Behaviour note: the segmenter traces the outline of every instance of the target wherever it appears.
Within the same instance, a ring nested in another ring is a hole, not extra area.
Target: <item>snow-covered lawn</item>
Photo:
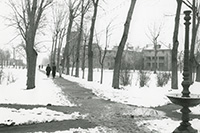
[[[132,84],[120,90],[111,88],[112,75],[112,71],[108,70],[104,70],[104,79],[103,84],[99,84],[100,75],[98,70],[94,70],[94,82],[89,82],[84,79],[72,77],[65,75],[61,75],[65,78],[71,81],[76,82],[87,89],[91,89],[96,95],[104,99],[122,103],[127,104],[146,107],[153,107],[165,105],[170,103],[166,95],[170,93],[180,93],[182,89],[180,82],[179,85],[179,90],[171,90],[170,85],[171,81],[167,82],[169,83],[163,87],[156,87],[156,76],[153,74],[150,75],[150,79],[149,85],[141,88],[139,86],[138,73],[136,72],[132,73]],[[0,103],[5,103],[35,105],[46,105],[48,104],[64,106],[76,106],[75,104],[71,103],[63,93],[59,87],[54,84],[51,78],[47,78],[42,72],[37,71],[36,76],[36,88],[31,90],[26,90],[25,81],[26,83],[26,69],[13,69],[4,69],[4,79],[0,87]],[[22,109],[18,110],[10,108],[0,108],[0,113],[5,114],[5,118],[0,118],[0,124],[13,124],[13,122],[16,124],[31,123],[42,122],[56,120],[62,120],[71,119],[79,117],[84,118],[85,116],[77,112],[72,114],[64,114],[61,112],[57,112],[50,110],[46,108],[35,108],[31,110],[26,110]],[[176,121],[166,117],[161,120],[154,120],[142,121],[138,122],[138,125],[144,125],[153,131],[156,131],[160,133],[167,133],[171,132],[179,125],[180,121]],[[70,129],[69,133],[70,132],[82,130],[80,131],[85,132],[98,132],[103,127],[97,127],[97,128],[85,130],[83,129]],[[196,94],[200,94],[200,89],[197,89],[200,83],[196,83],[190,87],[190,91]],[[200,119],[193,119],[191,122],[194,128],[196,128],[200,133]],[[200,106],[191,108],[192,113],[200,115]],[[179,77],[179,82],[183,81],[181,73]],[[22,117],[23,113],[23,119],[17,119],[18,117]],[[37,117],[39,113],[40,117]]]
[[[34,89],[26,90],[26,69],[4,69],[4,76],[3,74],[4,79],[2,84],[0,86],[0,103],[10,103],[15,104],[15,103],[19,104],[44,105],[50,104],[55,105],[71,106],[75,106],[74,104],[69,102],[67,99],[67,97],[63,95],[63,93],[59,87],[54,84],[52,80],[48,78],[43,74],[39,72],[36,73],[36,88]],[[10,83],[10,78],[7,77],[13,77],[15,81],[11,82]]]

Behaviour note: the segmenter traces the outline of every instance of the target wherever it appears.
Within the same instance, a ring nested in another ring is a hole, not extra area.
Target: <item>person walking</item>
[[[50,68],[49,63],[46,68],[46,73],[47,77],[49,77],[51,70],[51,66]]]
[[[56,68],[55,63],[53,63],[52,68],[52,77],[55,78],[56,72]]]

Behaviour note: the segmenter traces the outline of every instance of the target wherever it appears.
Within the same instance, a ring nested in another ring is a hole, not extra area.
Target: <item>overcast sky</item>
[[[128,41],[126,41],[136,48],[138,46],[142,48],[148,44],[152,44],[150,30],[156,29],[156,30],[160,27],[161,31],[158,40],[160,42],[164,45],[172,44],[172,39],[174,24],[174,20],[176,8],[176,0],[137,0],[132,18],[131,25],[129,33]],[[126,18],[130,3],[130,0],[106,0],[106,3],[102,4],[98,11],[98,15],[96,25],[96,32],[101,41],[100,40],[101,45],[105,44],[105,27],[112,21],[111,25],[109,46],[111,47],[119,44],[122,35],[124,23]],[[1,16],[0,20],[0,39],[1,37],[0,46],[3,47],[7,47],[8,42],[17,35],[11,28],[7,28],[5,24],[5,20]],[[9,12],[8,8],[3,2],[8,0],[0,0],[0,15],[5,17]],[[181,21],[180,28],[180,39],[181,43],[183,40],[184,28],[183,21]],[[20,43],[16,40],[11,42],[11,44]],[[186,9],[185,5],[183,9]]]
[[[138,46],[143,47],[147,45],[148,44],[152,44],[151,39],[151,31],[158,31],[158,30],[160,26],[160,36],[158,37],[158,41],[163,45],[167,45],[172,44],[172,39],[174,24],[174,20],[176,9],[176,0],[138,0],[135,6],[134,12],[132,18],[131,25],[129,33],[128,42],[135,47]],[[123,29],[123,27],[127,14],[130,3],[130,0],[110,0],[108,4],[115,8],[114,11],[112,8],[108,8],[105,10],[109,13],[105,13],[104,16],[99,19],[98,20],[96,27],[102,29],[102,24],[106,25],[105,22],[109,23],[110,19],[111,19],[115,18],[112,24],[115,26],[112,33],[111,40],[111,44],[109,45],[118,45],[122,35]],[[182,35],[184,30],[183,19],[183,15],[181,19],[180,30],[180,41],[182,42],[183,38]],[[183,4],[183,10],[187,9]],[[111,4],[114,3],[113,5]]]

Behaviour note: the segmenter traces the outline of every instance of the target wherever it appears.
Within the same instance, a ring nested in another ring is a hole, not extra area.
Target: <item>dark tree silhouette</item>
[[[128,36],[129,29],[132,16],[136,1],[137,0],[131,0],[131,2],[129,10],[127,16],[126,21],[124,25],[124,29],[122,37],[120,43],[118,47],[117,53],[115,59],[114,71],[113,76],[112,86],[113,88],[117,88],[118,90],[119,86],[119,80],[121,65],[121,60],[124,49],[124,47],[126,43]]]

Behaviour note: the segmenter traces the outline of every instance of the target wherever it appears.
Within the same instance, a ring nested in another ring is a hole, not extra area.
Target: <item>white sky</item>
[[[161,32],[158,41],[165,45],[172,44],[172,39],[174,24],[174,17],[176,9],[176,0],[137,0],[132,18],[131,25],[127,42],[131,44],[131,45],[135,47],[140,46],[138,47],[142,48],[148,44],[152,44],[151,39],[150,31],[155,27],[157,29],[161,26]],[[101,40],[100,42],[102,46],[105,44],[105,28],[112,19],[113,21],[111,25],[112,29],[110,31],[110,35],[111,33],[109,45],[111,47],[119,44],[122,35],[124,23],[126,18],[130,3],[130,0],[106,0],[106,3],[102,4],[98,11],[98,15],[96,23],[96,32],[99,33],[98,36]],[[0,17],[0,39],[1,37],[0,47],[7,48],[9,43],[11,39],[15,37],[16,35],[12,28],[7,27],[4,18]],[[9,11],[9,9],[3,2],[8,0],[0,0],[0,16],[5,16],[6,16]],[[183,44],[184,28],[183,21],[181,21],[180,28],[180,44]],[[9,44],[14,45],[21,43],[20,39],[13,41]],[[47,39],[51,40],[51,37],[47,37],[43,39],[46,41]],[[49,42],[47,47],[52,47]],[[188,9],[184,5],[183,6],[184,9]],[[181,47],[184,45],[180,45],[180,49]],[[94,41],[96,40],[94,37]],[[180,19],[183,20],[183,18]]]

